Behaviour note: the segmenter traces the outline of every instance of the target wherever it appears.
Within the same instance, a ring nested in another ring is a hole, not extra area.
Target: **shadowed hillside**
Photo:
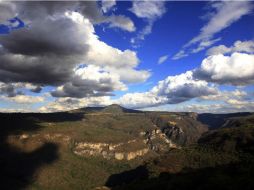
[[[23,189],[30,185],[33,181],[33,177],[37,170],[47,164],[50,164],[55,161],[58,157],[58,146],[53,143],[45,143],[41,146],[31,151],[27,152],[19,148],[12,145],[7,142],[9,136],[19,134],[25,132],[35,132],[40,130],[40,126],[30,117],[38,115],[34,114],[0,114],[1,127],[0,140],[0,153],[1,151],[0,160],[0,164],[1,188],[4,189],[16,190]],[[49,118],[44,115],[42,118],[50,119],[54,118],[59,120],[61,118],[53,116],[52,114]]]
[[[221,114],[213,114],[209,113],[199,114],[197,118],[198,120],[204,124],[206,124],[210,129],[214,129],[219,128],[225,126],[225,125],[228,120],[228,119],[236,117],[246,117],[252,115],[252,113],[246,112],[242,112],[244,113],[239,113]]]

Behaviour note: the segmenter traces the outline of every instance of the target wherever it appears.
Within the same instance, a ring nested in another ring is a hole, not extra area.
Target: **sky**
[[[224,113],[254,111],[254,2],[250,1],[107,1],[21,1],[17,2],[0,0],[0,112],[48,112],[65,111],[90,106],[104,106],[112,104],[118,104],[128,108],[144,110]]]

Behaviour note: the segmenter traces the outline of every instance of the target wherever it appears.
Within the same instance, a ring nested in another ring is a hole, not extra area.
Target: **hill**
[[[153,159],[134,169],[117,174],[111,176],[106,183],[113,190],[125,190],[130,189],[134,190],[143,189],[148,190],[163,189],[167,190],[176,189],[184,190],[191,189],[226,189],[235,190],[242,189],[246,190],[254,188],[253,178],[254,170],[254,127],[233,127],[214,130],[203,135],[197,145],[172,150]],[[135,178],[130,177],[135,175]]]
[[[225,165],[239,161],[243,154],[237,153],[243,150],[249,154],[251,149],[246,147],[251,147],[253,130],[252,124],[253,120],[251,114],[243,114],[224,116],[223,120],[225,120],[217,130],[208,131],[208,122],[201,123],[200,115],[195,113],[157,112],[146,112],[124,108],[118,105],[111,105],[106,107],[92,107],[79,109],[67,112],[51,113],[0,113],[1,130],[0,141],[0,162],[1,188],[6,189],[91,189],[105,185],[115,188],[125,188],[134,189],[141,184],[145,186],[141,180],[145,180],[150,188],[150,182],[157,184],[163,182],[165,175],[168,182],[168,174],[173,175],[177,173],[181,174],[187,168],[192,168],[191,171],[204,168]],[[246,128],[235,124],[233,128],[221,126],[228,126],[235,123],[248,124]],[[226,153],[223,148],[214,149],[214,147],[232,147]],[[235,146],[228,146],[231,142],[241,142]],[[227,133],[230,139],[224,138]],[[237,140],[241,137],[241,141]]]
[[[214,129],[222,127],[231,127],[233,126],[231,122],[228,126],[227,123],[230,119],[236,118],[235,122],[236,121],[239,121],[241,118],[241,120],[248,117],[248,116],[253,117],[253,114],[249,112],[241,112],[243,113],[238,113],[220,114],[213,114],[209,113],[199,114],[197,119],[204,124],[206,124],[210,129]]]

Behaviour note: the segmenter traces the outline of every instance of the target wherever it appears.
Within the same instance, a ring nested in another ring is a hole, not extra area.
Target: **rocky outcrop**
[[[23,134],[19,136],[20,141],[21,140],[24,140],[29,138],[29,135],[27,134]]]
[[[48,134],[50,133],[42,134],[38,134],[40,133],[34,134],[29,134],[23,133],[25,134],[9,136],[9,139],[20,139],[18,140],[23,141],[34,140],[42,142],[45,141],[49,141],[61,143],[65,143],[66,144],[70,142],[71,138],[67,135],[65,135],[60,133],[56,133]]]
[[[139,144],[140,147],[140,141],[139,139],[139,143],[137,139],[130,140],[125,143],[118,143],[114,144],[110,143],[101,143],[83,142],[79,142],[75,143],[75,146],[73,150],[74,153],[81,156],[101,156],[106,159],[127,160],[132,160],[145,155],[150,151],[161,152],[167,151],[172,148],[181,148],[176,144],[174,143],[169,139],[167,137],[160,129],[155,129],[151,131],[144,131],[140,132],[140,138],[143,138],[143,141],[141,141],[143,145],[139,148],[133,148],[132,150],[126,151],[126,147],[133,145]]]
[[[201,123],[197,120],[198,115],[195,113],[181,113],[177,114],[167,114],[155,115],[149,116],[157,128],[161,130],[163,134],[167,135],[167,139],[171,140],[171,142],[179,146],[190,145],[188,144],[196,143],[202,134],[208,130],[207,126]]]
[[[115,144],[107,143],[99,143],[81,142],[75,143],[75,146],[73,150],[74,153],[81,156],[101,156],[106,159],[126,160],[130,160],[143,156],[147,153],[149,149],[147,148],[140,149],[133,151],[128,151],[126,152],[118,150],[122,147],[128,146],[129,144],[134,143],[136,142],[135,138],[134,140],[127,141],[126,143],[119,143]]]
[[[144,135],[145,137],[144,143],[147,144],[150,149],[157,152],[162,152],[167,151],[172,148],[180,148],[180,146],[174,143],[159,129],[155,129],[150,132],[142,133],[143,137]]]
[[[128,152],[126,155],[126,159],[129,160],[136,159],[134,158],[142,156],[148,153],[149,149],[147,148],[146,148],[132,152]]]
[[[105,186],[100,186],[102,187],[97,187],[93,190],[112,190],[110,188]]]

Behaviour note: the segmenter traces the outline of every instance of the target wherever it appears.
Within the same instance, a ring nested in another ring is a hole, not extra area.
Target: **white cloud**
[[[164,5],[164,2],[158,1],[133,1],[132,8],[129,10],[132,12],[138,17],[141,18],[149,19],[153,20],[154,19],[162,16],[166,11],[166,9]]]
[[[128,93],[124,95],[118,100],[115,101],[115,103],[122,105],[129,108],[139,108],[152,107],[164,104],[167,104],[168,100],[167,97],[163,96],[159,96],[156,94],[150,91],[149,92],[139,93]]]
[[[1,112],[4,113],[15,113],[19,112],[22,113],[31,112],[31,110],[29,109],[15,108],[16,109],[8,108],[0,108],[0,114]]]
[[[189,56],[187,55],[189,54],[184,51],[186,50],[181,50],[171,58],[174,60],[181,59],[181,58]]]
[[[183,73],[179,75],[171,76],[167,77],[165,80],[159,81],[158,85],[154,87],[151,91],[161,96],[167,96],[169,99],[169,103],[175,103],[184,101],[188,100],[192,98],[198,97],[210,94],[215,94],[217,93],[217,89],[208,85],[209,84],[205,81],[199,80],[194,79],[192,71],[188,71],[185,73]]]
[[[215,43],[221,40],[221,38],[216,38],[218,39],[207,40],[203,40],[205,41],[200,42],[199,46],[191,51],[191,53],[197,53],[207,48],[208,47],[209,47]]]
[[[130,93],[126,94],[120,98],[117,102],[122,105],[133,108],[142,108],[156,106],[164,104],[175,104],[193,99],[199,97],[213,94],[217,94],[217,89],[211,86],[209,86],[207,82],[199,80],[195,80],[191,71],[187,72],[179,75],[167,77],[165,80],[159,81],[157,85],[153,87],[150,91],[142,93]]]
[[[253,84],[254,82],[254,55],[251,55],[243,53],[233,53],[233,54],[229,56],[225,56],[221,54],[214,55],[210,56],[202,61],[201,65],[202,66],[194,71],[194,76],[197,78],[205,80],[211,82],[213,82],[221,84],[228,84],[240,86],[243,85]]]
[[[87,67],[81,67],[75,68],[75,75],[80,77],[80,79],[85,80],[96,81],[96,82],[101,84],[102,86],[105,81],[109,81],[113,84],[109,85],[111,86],[116,90],[125,90],[127,89],[125,85],[121,82],[120,83],[119,75],[118,75],[115,73],[110,73],[103,70],[100,67],[92,65],[88,65]]]
[[[224,46],[226,45],[221,45],[210,48],[207,52],[207,55],[209,55],[224,54],[238,52],[250,53],[254,53],[254,41],[236,41],[233,46],[229,47]]]
[[[103,12],[106,13],[113,9],[116,4],[116,0],[102,0],[101,3],[102,7],[101,7]]]
[[[146,70],[142,70],[134,69],[130,67],[124,67],[120,68],[110,67],[106,67],[105,70],[108,70],[110,72],[114,72],[119,74],[121,80],[129,84],[130,83],[140,83],[144,82],[150,77],[151,73],[151,72]]]
[[[138,33],[136,37],[131,38],[130,43],[131,41],[132,46],[135,48],[139,47],[139,43],[141,40],[145,40],[145,37],[151,33],[152,31],[153,26],[154,22],[155,21],[148,21],[148,24]]]
[[[104,106],[112,104],[112,101],[109,96],[104,96],[100,97],[90,97],[78,99],[76,98],[59,98],[53,102],[50,102],[46,105],[39,108],[39,111],[42,112],[50,112],[65,111],[72,110],[84,107],[93,106]]]
[[[168,59],[168,55],[163,55],[165,56],[161,56],[158,60],[158,64],[162,64],[163,63]]]
[[[108,93],[116,90],[120,90],[122,91],[127,89],[126,85],[120,81],[120,76],[116,73],[111,73],[106,71],[102,69],[98,66],[93,65],[83,66],[85,65],[80,65],[80,66],[75,69],[74,70],[74,74],[75,73],[73,77],[72,83],[67,83],[59,87],[51,93],[54,97],[74,97],[79,98],[95,96],[99,96],[112,95],[112,93]]]
[[[0,97],[1,99],[5,101],[9,101],[14,102],[20,104],[32,104],[42,102],[45,100],[44,97],[38,96],[21,95],[20,95],[17,95],[13,97]]]
[[[194,104],[188,105],[178,109],[180,111],[186,111],[202,113],[225,113],[244,112],[253,112],[254,110],[254,102],[252,101],[243,101],[233,100],[229,100],[227,103],[223,104],[222,103],[216,104]]]
[[[109,27],[114,28],[114,27],[123,29],[124,30],[130,32],[134,32],[136,29],[134,24],[132,20],[129,18],[125,16],[121,15],[112,15],[108,17],[105,21],[105,22],[109,22]]]
[[[136,52],[129,50],[121,50],[113,47],[99,40],[99,38],[95,33],[94,27],[92,23],[80,13],[68,11],[63,14],[56,14],[54,17],[48,16],[44,18],[32,18],[26,21],[30,23],[30,27],[21,29],[14,32],[4,38],[0,38],[0,42],[7,51],[0,54],[1,61],[7,64],[0,66],[0,80],[4,81],[23,82],[27,82],[37,86],[51,85],[60,87],[56,91],[57,93],[52,93],[57,97],[61,95],[68,96],[80,95],[78,97],[90,96],[94,95],[96,96],[112,95],[112,91],[117,90],[126,90],[125,83],[136,83],[145,81],[150,75],[149,71],[136,69],[139,63]],[[85,78],[75,73],[74,68],[81,63],[86,66],[86,70],[93,71],[98,74],[93,76],[100,76],[98,80]],[[72,93],[61,93],[68,91]],[[68,27],[64,30],[62,30],[63,27]],[[25,41],[26,46],[23,45]],[[32,70],[35,72],[30,72]]]
[[[238,89],[231,91],[218,91],[218,93],[214,95],[202,96],[199,98],[204,100],[221,101],[226,101],[230,99],[233,99],[240,100],[246,97],[247,97],[248,94],[245,91]]]
[[[142,40],[144,40],[146,36],[150,34],[152,31],[153,26],[155,21],[161,17],[166,11],[165,2],[161,1],[133,1],[132,4],[132,8],[128,10],[130,10],[132,12],[139,18],[145,19],[147,21],[147,25],[137,34],[137,36],[131,39],[131,44],[132,42],[133,47],[138,47],[138,43]]]
[[[0,9],[0,23],[5,23],[7,20],[16,16],[15,11],[16,7],[15,4],[11,3],[12,2],[0,1],[1,4]]]
[[[41,2],[35,1],[21,2],[23,1],[17,2],[6,2],[0,1],[0,18],[1,24],[9,19],[19,15],[26,24],[30,24],[28,21],[32,19],[44,18],[48,16],[62,15],[66,11],[78,11],[85,17],[90,20],[91,23],[95,24],[108,23],[112,27],[118,27],[129,32],[130,28],[128,25],[133,24],[131,19],[122,15],[119,15],[120,18],[118,19],[118,15],[114,15],[114,18],[109,18],[112,16],[103,15],[103,10],[108,11],[113,8],[114,1],[110,1],[102,2],[102,8],[98,7],[98,2],[94,1],[74,1],[76,2],[70,1],[71,2],[66,1],[62,2],[58,1],[50,1]],[[127,25],[127,20],[130,24]]]
[[[220,92],[213,83],[224,84],[229,84],[238,86],[252,84],[254,83],[254,55],[252,55],[241,53],[234,53],[228,57],[221,54],[207,57],[202,62],[200,68],[195,69],[179,75],[166,77],[166,79],[161,81],[154,87],[150,91],[142,93],[128,93],[119,99],[119,103],[128,107],[141,108],[149,107],[168,104],[175,104],[187,101],[196,98],[203,100],[223,101],[228,104],[227,100],[231,99],[231,105],[233,101],[239,102],[247,96],[246,92],[237,89],[233,91],[224,91]]]
[[[207,24],[201,28],[201,31],[199,35],[195,37],[188,43],[187,42],[187,46],[204,40],[212,38],[214,34],[215,34],[226,28],[238,20],[243,16],[250,13],[252,7],[251,3],[246,1],[232,2],[225,1],[223,2],[216,2],[216,12],[211,18]]]
[[[188,43],[183,46],[183,49],[178,52],[173,58],[174,59],[179,59],[183,57],[184,56],[179,56],[180,52],[185,51],[185,56],[189,55],[191,53],[196,53],[210,46],[216,42],[221,38],[215,39],[213,39],[215,34],[219,33],[220,32],[231,25],[232,24],[240,19],[241,17],[250,13],[253,7],[254,6],[250,3],[252,2],[244,1],[224,1],[220,2],[215,2],[211,3],[211,8],[216,10],[208,15],[211,15],[209,20],[207,24],[202,27],[199,34],[188,42]],[[197,48],[192,46],[197,45]]]

